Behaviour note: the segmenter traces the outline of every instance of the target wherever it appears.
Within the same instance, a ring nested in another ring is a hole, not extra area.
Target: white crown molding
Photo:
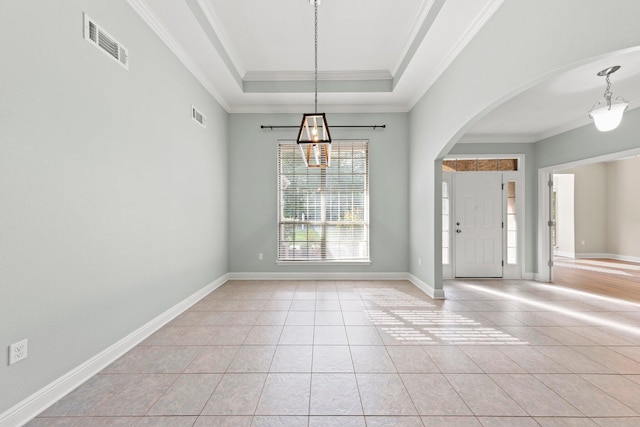
[[[375,104],[331,104],[319,106],[321,110],[326,113],[340,114],[357,113],[406,113],[409,111],[406,105],[398,104]],[[227,111],[228,113],[239,114],[301,114],[313,107],[310,102],[309,104],[260,104],[248,105],[242,104],[232,105]]]
[[[205,72],[199,67],[195,61],[162,23],[144,0],[127,0],[128,3],[167,46],[193,75],[205,88],[218,103],[228,112],[229,106],[224,97],[216,88],[214,84],[209,80]]]
[[[211,3],[205,0],[197,0],[198,5],[199,5],[211,28],[215,33],[219,41],[222,48],[241,77],[246,74],[246,69],[239,59],[240,57],[235,50],[228,35],[223,31],[224,27],[223,22],[212,7]]]
[[[0,427],[9,427],[22,426],[50,406],[106,367],[183,312],[229,280],[229,274],[225,274],[167,310],[146,324],[132,332],[93,357],[52,382],[6,411],[0,414]]]
[[[578,128],[592,123],[592,120],[587,116],[582,118],[581,118],[551,129],[545,131],[535,135],[535,142],[536,142],[558,135]]]
[[[418,34],[418,33],[434,4],[435,0],[423,0],[420,5],[418,12],[415,16],[402,48],[393,68],[392,69],[392,75],[396,75],[402,66],[406,58],[410,53],[413,43]]]
[[[532,143],[536,142],[536,135],[532,134],[466,134],[457,142],[462,143]]]
[[[409,103],[409,109],[413,108],[417,103],[460,53],[493,15],[505,0],[492,0],[476,18],[449,51],[442,61],[435,67],[430,75],[426,76],[421,87],[413,93],[415,94]]]
[[[390,72],[386,70],[365,70],[361,71],[318,71],[318,80],[323,81],[348,81],[371,80],[389,80],[393,77]],[[309,81],[313,81],[315,76],[314,72],[308,71],[247,71],[244,76],[243,81]]]

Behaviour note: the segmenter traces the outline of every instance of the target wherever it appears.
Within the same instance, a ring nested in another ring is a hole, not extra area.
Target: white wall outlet
[[[422,261],[421,258],[418,258],[418,265],[421,266],[422,265]]]
[[[21,341],[10,345],[9,348],[9,366],[20,361],[27,358],[27,352],[28,348],[27,346],[28,342],[27,339]]]
[[[263,259],[263,253],[259,253],[258,258],[258,259],[262,261]]]
[[[581,245],[585,245],[586,244],[585,240],[581,240]]]

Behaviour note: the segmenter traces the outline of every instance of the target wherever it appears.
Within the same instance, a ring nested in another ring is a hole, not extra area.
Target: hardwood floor
[[[576,289],[631,301],[640,302],[640,264],[609,259],[577,259],[556,257],[554,261],[553,278],[553,283]]]

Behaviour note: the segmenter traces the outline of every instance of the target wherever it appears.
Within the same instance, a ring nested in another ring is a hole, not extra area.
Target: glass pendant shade
[[[329,167],[331,155],[331,138],[329,129],[324,113],[312,113],[310,114],[304,114],[297,139],[297,143],[306,166],[309,167]]]
[[[629,104],[626,102],[622,102],[612,103],[609,107],[606,102],[602,102],[603,106],[594,108],[590,113],[590,117],[593,118],[595,125],[598,130],[603,132],[612,130],[618,127],[622,119],[623,114]]]
[[[589,112],[589,116],[593,119],[596,127],[599,131],[604,132],[617,128],[621,121],[623,114],[628,109],[628,102],[619,96],[614,98],[611,89],[610,75],[622,68],[618,65],[607,68],[597,73],[597,76],[605,77],[606,81],[606,88],[604,94],[604,99],[596,103]]]

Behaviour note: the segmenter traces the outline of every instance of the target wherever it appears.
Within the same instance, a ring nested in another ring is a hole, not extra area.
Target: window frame
[[[306,221],[284,222],[281,216],[283,212],[282,205],[281,181],[283,176],[280,171],[281,151],[281,145],[290,145],[295,147],[294,152],[299,156],[298,148],[295,140],[278,140],[276,146],[276,203],[277,207],[276,220],[276,264],[287,265],[360,265],[371,264],[371,253],[370,222],[369,218],[370,212],[370,184],[369,139],[334,139],[332,143],[333,148],[332,153],[336,153],[335,147],[342,143],[363,143],[366,147],[366,167],[363,215],[361,224],[364,228],[367,257],[360,259],[355,258],[341,259],[332,258],[328,259],[299,259],[281,258],[281,240],[282,232],[281,228],[283,224],[287,223],[311,225],[317,225],[318,221]],[[338,225],[335,220],[325,219],[325,225]],[[334,162],[335,158],[332,158],[332,164],[329,168],[335,167]]]

